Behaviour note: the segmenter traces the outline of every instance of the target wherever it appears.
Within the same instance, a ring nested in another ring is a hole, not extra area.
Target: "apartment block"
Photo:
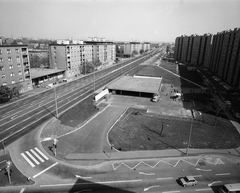
[[[33,89],[32,85],[30,69],[30,63],[29,59],[28,46],[26,45],[1,45],[0,48],[0,85],[3,85],[13,87],[20,84],[22,86],[20,92],[24,92]]]
[[[55,69],[64,69],[65,71],[64,77],[72,77],[78,75],[82,73],[82,69],[85,62],[92,62],[93,60],[93,45],[81,44],[50,44],[49,46],[49,50],[50,68]]]
[[[240,28],[236,28],[233,30],[226,30],[218,33],[214,35],[210,34],[205,34],[201,36],[196,35],[186,36],[181,36],[176,38],[175,43],[175,49],[174,56],[176,61],[184,62],[195,66],[202,66],[208,69],[224,81],[230,85],[234,87],[240,88]]]

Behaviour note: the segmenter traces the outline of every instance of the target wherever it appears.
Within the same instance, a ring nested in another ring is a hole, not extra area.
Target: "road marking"
[[[173,177],[169,177],[165,178],[157,178],[157,180],[164,180],[173,179]]]
[[[21,153],[22,157],[33,167],[35,167],[35,165],[27,158],[29,157],[25,157],[27,156],[23,153]]]
[[[91,189],[86,189],[82,190],[74,193],[79,193],[89,191],[91,191]]]
[[[41,152],[37,147],[33,148],[40,154],[43,156],[41,157],[44,157],[47,161],[49,159],[46,155]]]
[[[149,173],[139,172],[139,174],[146,175],[155,175],[155,173]]]
[[[40,163],[27,151],[26,152],[26,153],[38,166]]]
[[[202,177],[202,175],[194,175],[196,176],[191,176],[197,178],[198,177]]]
[[[200,191],[213,190],[211,188],[208,188],[204,189],[197,189],[194,191]]]
[[[23,193],[25,189],[26,188],[22,188],[19,193]]]
[[[196,168],[196,170],[201,171],[212,171],[212,169],[204,169]]]
[[[151,186],[147,188],[144,188],[144,191],[147,191],[152,188],[159,187],[161,186],[158,185],[153,185],[155,186]]]
[[[100,184],[105,184],[120,183],[128,183],[137,182],[141,182],[142,180],[143,179],[140,179],[136,180],[128,180],[116,181],[112,181],[96,182],[81,183],[77,183],[61,184],[54,184],[40,185],[40,187],[53,187],[62,186],[66,186],[81,185],[88,185],[97,184],[95,183]]]
[[[176,193],[181,191],[164,191],[166,192],[161,192],[164,193]]]
[[[207,185],[210,186],[211,186],[216,183],[221,183],[221,181],[217,181],[213,182]]]
[[[42,162],[44,162],[44,160],[32,149],[29,150]]]
[[[222,173],[220,174],[214,174],[217,175],[230,175],[230,173]]]
[[[84,179],[93,178],[91,177],[83,177],[79,175],[74,175],[78,178],[86,178]]]
[[[57,162],[53,164],[47,168],[37,174],[32,177],[35,178],[40,175],[42,174],[53,167],[59,163]]]

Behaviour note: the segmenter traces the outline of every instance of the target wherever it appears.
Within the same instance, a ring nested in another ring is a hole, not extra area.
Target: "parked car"
[[[156,103],[157,102],[160,100],[160,96],[155,94],[152,99],[152,102]]]
[[[196,179],[192,176],[187,176],[179,178],[179,182],[181,186],[182,185],[184,187],[189,186],[193,186],[197,185],[197,183]]]

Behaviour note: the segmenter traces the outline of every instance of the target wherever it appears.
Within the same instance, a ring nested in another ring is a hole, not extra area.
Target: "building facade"
[[[83,69],[83,65],[87,62],[100,62],[103,64],[113,64],[116,59],[116,48],[114,43],[112,42],[87,41],[70,41],[62,40],[57,42],[57,44],[49,44],[49,50],[50,68],[57,69],[65,69],[65,77],[71,77],[79,75],[84,74]]]
[[[236,28],[233,30],[229,30],[218,33],[214,35],[210,34],[205,34],[201,36],[196,35],[186,36],[181,36],[176,38],[175,43],[175,49],[174,56],[175,60],[184,63],[191,65],[204,67],[208,69],[216,75],[223,81],[234,87],[240,89],[240,28]]]
[[[13,87],[17,85],[21,85],[21,89],[20,92],[24,92],[33,89],[32,85],[30,69],[30,63],[29,59],[28,46],[26,45],[1,45],[0,48],[0,85],[8,86]]]

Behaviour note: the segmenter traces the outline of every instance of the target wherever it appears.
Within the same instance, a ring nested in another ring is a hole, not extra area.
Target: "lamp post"
[[[191,138],[193,125],[193,116],[192,118],[191,125],[189,135],[187,148],[186,153],[187,156],[188,154],[188,152],[190,145]]]
[[[94,69],[94,82],[93,80],[94,84],[94,93],[95,91],[95,66]]]
[[[54,90],[55,100],[56,114],[56,118],[58,118],[58,111],[57,98],[56,90],[56,86],[54,86]]]
[[[114,146],[115,145],[111,144],[110,157],[111,159],[112,150]]]

